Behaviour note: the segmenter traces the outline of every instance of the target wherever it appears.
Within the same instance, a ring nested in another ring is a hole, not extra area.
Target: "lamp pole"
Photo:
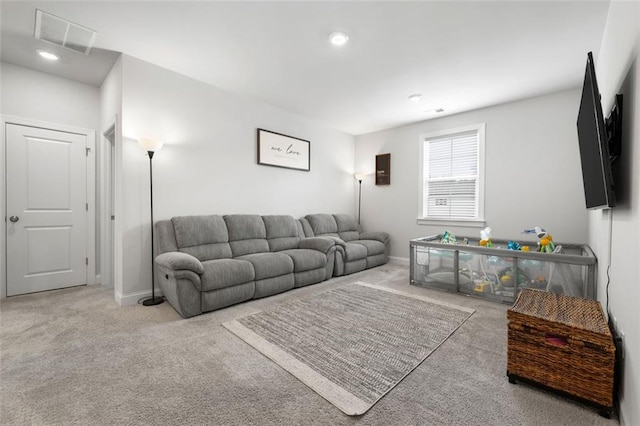
[[[150,208],[151,230],[151,265],[152,287],[152,294],[151,298],[144,300],[143,303],[144,306],[152,306],[160,304],[164,301],[162,297],[155,297],[155,273],[153,253],[154,235],[153,204],[153,183],[152,162],[154,151],[147,151],[149,158],[150,184]]]
[[[358,179],[359,185],[359,199],[358,218],[358,224],[360,224],[361,212],[361,191],[362,179]]]
[[[364,173],[356,173],[354,176],[356,180],[358,180],[359,185],[358,204],[358,225],[360,225],[361,215],[361,200],[362,182],[366,176],[366,174]]]
[[[163,142],[150,139],[140,139],[138,142],[141,147],[146,150],[149,158],[150,193],[150,209],[151,231],[151,267],[152,289],[152,294],[150,298],[145,299],[142,303],[145,306],[152,306],[160,304],[164,302],[163,297],[155,297],[155,274],[153,250],[154,248],[154,230],[153,207],[153,181],[152,160],[155,152],[161,149],[163,145]]]

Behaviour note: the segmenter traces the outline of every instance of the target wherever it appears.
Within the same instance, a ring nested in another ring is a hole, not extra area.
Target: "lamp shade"
[[[356,172],[355,177],[358,181],[363,181],[366,176],[366,174],[364,173],[357,173]]]
[[[162,141],[151,139],[146,138],[142,138],[138,140],[139,145],[146,151],[156,152],[158,151],[162,148],[164,144]]]

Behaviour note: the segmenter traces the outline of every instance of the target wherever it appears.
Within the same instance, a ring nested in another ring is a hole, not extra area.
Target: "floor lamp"
[[[362,182],[366,176],[366,174],[362,173],[356,173],[355,176],[359,183],[359,194],[358,213],[358,224],[360,224],[361,210],[361,190]]]
[[[141,147],[146,150],[149,158],[150,188],[150,208],[151,230],[151,260],[152,282],[152,293],[151,297],[144,300],[143,303],[144,306],[154,306],[163,303],[164,299],[161,297],[155,297],[155,272],[153,251],[154,237],[153,204],[153,184],[152,161],[154,153],[160,150],[164,142],[150,139],[140,139],[138,142]]]

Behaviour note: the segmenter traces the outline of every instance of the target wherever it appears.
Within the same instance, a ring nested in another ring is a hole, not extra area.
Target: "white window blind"
[[[424,155],[423,216],[430,218],[457,219],[478,219],[479,183],[479,132],[475,130],[467,132],[425,139],[423,151]]]

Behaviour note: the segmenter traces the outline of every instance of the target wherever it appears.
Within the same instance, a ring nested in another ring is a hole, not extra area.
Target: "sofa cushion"
[[[327,262],[327,257],[320,251],[309,249],[292,249],[279,252],[292,258],[294,266],[294,272],[300,272],[325,267]]]
[[[251,263],[247,261],[234,259],[219,259],[217,260],[211,260],[203,262],[204,271],[201,276],[202,286],[202,291],[210,291],[245,283],[253,281],[255,277],[254,269]]]
[[[297,229],[298,229],[298,234],[299,238],[303,239],[308,236],[309,237],[314,236],[312,235],[306,235],[305,229],[302,220],[304,219],[296,219],[295,221]],[[305,218],[303,222],[306,222],[308,227],[308,223]]]
[[[295,282],[294,274],[287,274],[255,281],[255,292],[253,296],[254,299],[274,295],[294,288]]]
[[[367,249],[364,245],[353,242],[347,242],[344,247],[345,255],[345,262],[350,262],[363,259],[366,259],[367,255]]]
[[[226,225],[222,216],[214,215],[209,215],[205,216],[189,216],[175,217],[171,219],[174,229],[177,246],[179,251],[192,255],[201,261],[232,257],[232,252],[228,242],[229,238]]]
[[[357,240],[359,237],[358,225],[354,217],[350,215],[344,214],[337,214],[332,216],[334,216],[337,226],[337,230],[338,234],[342,240],[346,241],[350,241]]]
[[[367,259],[362,259],[353,261],[344,264],[344,275],[348,275],[354,273],[359,272],[366,269],[367,267]]]
[[[305,216],[313,232],[313,235],[317,236],[325,234],[332,234],[338,237],[338,227],[336,222],[334,216],[327,214],[313,214]]]
[[[326,272],[325,268],[320,268],[316,269],[310,270],[294,273],[295,281],[295,286],[296,288],[305,286],[321,282],[326,279]]]
[[[384,254],[378,254],[376,255],[368,256],[366,260],[366,269],[371,268],[385,264],[388,260],[387,256]]]
[[[300,242],[300,239],[296,237],[285,237],[281,238],[271,239],[267,240],[269,247],[270,252],[278,252],[283,250],[294,249],[298,247]]]
[[[375,231],[372,231],[368,232],[361,232],[359,238],[359,239],[364,240],[376,240],[385,243],[387,243],[389,239],[389,234],[386,232]]]
[[[385,253],[385,244],[379,241],[371,240],[359,240],[351,242],[354,244],[359,244],[365,246],[367,250],[367,256],[371,256]]]
[[[290,256],[280,253],[255,253],[235,258],[238,260],[244,260],[249,262],[253,265],[255,272],[255,281],[293,273],[294,264]]]
[[[229,238],[229,243],[233,256],[236,257],[254,253],[263,253],[269,251],[269,246],[266,239],[266,231],[264,223],[260,215],[224,215],[224,221],[226,222]]]
[[[308,220],[304,217],[303,217],[299,219],[298,219],[300,235],[304,237],[314,237],[315,235],[311,226]]]
[[[238,303],[252,299],[255,293],[256,287],[254,281],[250,281],[250,282],[212,291],[204,292],[201,295],[201,306],[202,312],[206,312],[226,307]]]
[[[284,215],[272,215],[270,216],[262,216],[266,230],[266,236],[270,251],[273,252],[290,249],[298,248],[300,240],[297,222],[293,217]]]
[[[171,220],[161,220],[156,222],[154,227],[156,234],[156,238],[158,253],[175,252],[179,251],[176,240],[174,226]]]

